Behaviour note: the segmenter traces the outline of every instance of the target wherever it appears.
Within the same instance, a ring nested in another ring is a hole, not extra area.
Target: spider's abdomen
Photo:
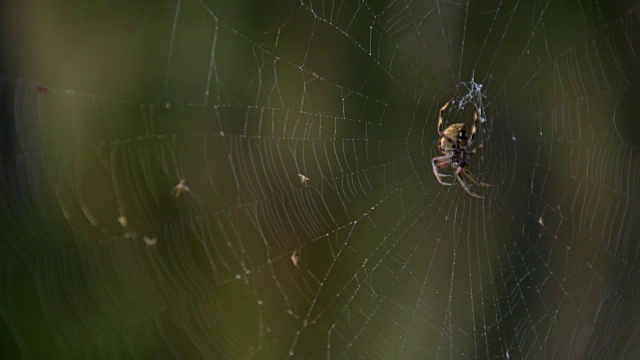
[[[440,138],[439,147],[442,152],[449,152],[455,149],[459,149],[461,146],[466,144],[467,140],[467,136],[466,127],[464,123],[457,123],[451,125],[444,130],[444,137]],[[454,141],[456,143],[451,143],[446,137]]]

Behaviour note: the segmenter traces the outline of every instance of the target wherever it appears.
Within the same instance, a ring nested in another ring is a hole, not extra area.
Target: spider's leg
[[[466,168],[465,167],[462,171],[462,172],[473,184],[481,186],[496,186],[495,184],[491,184],[482,182],[474,178],[470,171]]]
[[[482,182],[475,179],[475,178],[471,173],[466,166],[461,170],[467,177],[468,179],[476,185],[485,186],[496,186],[495,184],[491,184]],[[483,148],[483,144],[481,143],[480,145],[470,152],[468,156],[471,156]]]
[[[470,152],[468,156],[472,156],[473,155],[477,152],[483,148],[483,143],[481,143],[481,144]]]
[[[477,107],[474,103],[474,109],[473,118],[474,120],[470,137],[468,143],[469,146],[473,143],[477,129],[477,127],[479,116],[479,112]]]
[[[439,136],[442,137],[444,136],[444,128],[443,124],[444,120],[444,115],[445,111],[451,102],[453,100],[449,100],[440,110],[439,113],[438,124],[437,128]]]
[[[451,164],[452,160],[450,155],[445,155],[437,157],[436,157],[432,159],[432,162],[436,165],[438,169],[445,167]],[[451,176],[449,175],[439,174],[442,176]]]
[[[468,186],[464,181],[460,175],[458,171],[456,171],[456,177],[461,185],[467,193],[471,196],[475,198],[482,199],[483,197],[479,195],[474,193],[470,190]]]
[[[437,157],[432,160],[432,166],[434,174],[437,180],[441,185],[445,185],[449,186],[453,185],[453,183],[449,183],[442,181],[441,177],[446,176],[450,176],[448,175],[440,174],[438,170],[438,166],[436,163],[441,157]]]
[[[454,99],[451,99],[441,108],[439,112],[438,125],[438,133],[440,137],[441,138],[445,138],[448,142],[452,144],[456,144],[456,141],[451,138],[444,133],[444,115],[445,111],[453,100]]]

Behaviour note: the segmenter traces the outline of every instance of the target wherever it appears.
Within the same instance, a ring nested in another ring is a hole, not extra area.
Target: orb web
[[[28,47],[26,69],[6,65],[0,81],[3,114],[1,163],[3,276],[0,306],[6,355],[93,355],[269,358],[295,357],[448,358],[633,358],[639,356],[638,293],[638,155],[632,104],[637,91],[638,3],[617,4],[600,1],[398,1],[386,2],[288,1],[268,3],[179,0],[154,8],[139,5],[133,18],[123,5],[108,3],[89,8],[71,7],[63,15],[18,8],[12,10],[44,21],[16,22],[8,32],[24,35],[6,48]],[[491,187],[470,186],[485,198],[471,199],[460,186],[440,186],[431,172],[431,159],[436,156],[438,109],[453,98],[444,122],[471,124],[473,103],[480,111],[478,138],[484,148],[471,159],[470,171]],[[53,66],[41,60],[53,50],[42,45],[46,33],[58,47]],[[99,26],[83,17],[103,19]]]

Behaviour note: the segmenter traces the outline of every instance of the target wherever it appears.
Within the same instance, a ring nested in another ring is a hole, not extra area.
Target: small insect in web
[[[295,267],[299,269],[300,256],[298,251],[299,250],[295,249],[290,257],[291,261]]]
[[[308,181],[310,180],[309,178],[304,175],[299,173],[298,176],[302,184],[306,186]]]
[[[38,93],[42,94],[46,94],[45,95],[49,93],[49,88],[46,87],[42,85],[36,85],[36,89]]]
[[[179,183],[172,189],[171,194],[175,196],[175,197],[179,197],[185,192],[189,192],[191,189],[186,185],[186,181],[185,179],[181,179]]]
[[[467,138],[466,124],[462,123],[453,124],[444,129],[444,115],[446,110],[453,100],[450,100],[440,109],[437,129],[439,136],[439,149],[444,155],[432,158],[432,166],[434,174],[438,182],[442,185],[450,186],[455,184],[442,181],[442,177],[448,177],[452,175],[441,174],[439,170],[449,165],[456,170],[454,175],[465,191],[471,196],[475,198],[483,198],[483,197],[471,191],[469,187],[462,177],[464,174],[474,185],[485,186],[493,186],[477,180],[472,176],[468,170],[471,156],[484,147],[482,143],[478,145],[474,150],[468,151],[473,143],[476,134],[479,115],[478,108],[474,105],[474,111],[473,115],[474,121],[471,133]]]
[[[120,215],[117,220],[120,225],[124,228],[127,228],[128,226],[128,221],[126,216],[124,215]]]
[[[143,239],[146,245],[150,247],[154,247],[156,245],[157,241],[158,240],[154,237],[152,237],[145,235],[144,234]]]

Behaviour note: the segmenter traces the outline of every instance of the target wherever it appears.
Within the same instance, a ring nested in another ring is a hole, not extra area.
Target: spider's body
[[[461,123],[451,125],[444,130],[444,136],[440,137],[439,147],[440,151],[446,154],[447,153],[456,149],[456,144],[448,141],[447,137],[451,139],[457,140],[460,145],[464,144],[467,145],[467,133],[465,124]],[[458,149],[462,149],[459,145]]]
[[[473,184],[484,186],[490,185],[476,180],[469,173],[467,168],[470,162],[470,157],[483,147],[483,143],[469,152],[469,149],[473,143],[477,129],[478,119],[478,110],[474,105],[474,122],[470,136],[467,135],[466,125],[462,123],[453,124],[444,129],[444,114],[451,101],[450,99],[439,111],[438,132],[440,137],[439,142],[439,149],[444,155],[436,157],[432,159],[432,165],[435,176],[440,184],[449,186],[454,184],[443,181],[441,177],[447,177],[451,175],[442,175],[439,170],[449,165],[456,170],[455,177],[467,193],[473,197],[478,198],[483,198],[472,192],[461,176],[463,173]]]

